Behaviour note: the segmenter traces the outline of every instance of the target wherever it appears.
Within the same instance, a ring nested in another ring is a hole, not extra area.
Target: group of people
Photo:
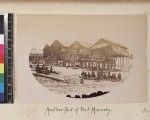
[[[81,76],[81,78],[89,80],[91,79],[98,80],[118,80],[116,79],[121,80],[122,78],[120,73],[117,74],[115,73],[110,74],[112,73],[108,72],[107,73],[102,71],[98,71],[96,72],[92,71],[90,72],[82,71]]]

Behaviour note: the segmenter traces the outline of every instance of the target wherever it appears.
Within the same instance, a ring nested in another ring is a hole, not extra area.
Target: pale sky
[[[54,40],[59,40],[63,45],[67,46],[74,42],[75,41],[82,41],[86,43],[94,44],[97,40],[102,38],[117,42],[131,49],[132,49],[134,44],[142,39],[146,40],[146,16],[144,15],[79,15],[75,16],[71,15],[19,15],[21,16],[17,18],[18,24],[18,30],[20,33],[21,39],[25,40],[26,41],[30,41],[32,40],[31,46],[34,48],[41,49],[47,44],[51,45]],[[22,34],[25,32],[27,34]],[[128,42],[130,41],[131,43]]]
[[[17,15],[17,40],[15,40],[15,57],[16,59],[15,70],[17,74],[18,88],[18,92],[20,89],[20,94],[23,101],[37,101],[37,99],[43,101],[47,98],[49,102],[49,100],[55,101],[60,100],[64,101],[64,98],[60,98],[60,94],[58,98],[52,93],[49,94],[49,91],[44,90],[42,86],[38,85],[35,81],[29,67],[29,54],[31,48],[43,48],[46,43],[51,44],[54,40],[58,40],[65,45],[69,45],[75,41],[81,41],[88,42],[93,44],[99,39],[103,38],[119,43],[130,49],[133,56],[133,65],[128,77],[127,81],[120,86],[115,88],[116,92],[110,92],[109,97],[95,98],[99,104],[100,98],[103,101],[118,101],[125,102],[123,101],[132,102],[142,102],[146,100],[147,92],[147,70],[146,53],[147,31],[147,16],[145,15],[95,15],[80,15],[76,16],[70,15],[27,15],[23,14],[21,15]],[[31,93],[31,96],[27,97],[29,92]],[[42,93],[42,97],[40,94],[37,93]]]

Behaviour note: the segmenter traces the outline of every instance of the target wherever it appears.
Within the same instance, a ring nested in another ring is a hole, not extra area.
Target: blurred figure
[[[83,84],[84,82],[84,78],[81,78],[80,83]]]
[[[88,72],[88,78],[89,80],[91,76],[90,73],[91,72]]]
[[[106,74],[104,72],[103,74],[103,78],[105,81],[106,77]]]
[[[107,79],[111,79],[111,76],[110,72],[108,72]]]
[[[100,80],[100,75],[101,75],[99,70],[97,73],[97,80]]]
[[[92,71],[92,77],[94,80],[96,76],[94,71]]]
[[[116,74],[114,74],[114,79],[116,79]]]
[[[88,73],[84,72],[84,79],[87,79],[87,74]]]
[[[81,76],[82,78],[84,75],[84,71],[82,71]]]
[[[122,74],[118,73],[118,79],[121,80],[121,75]]]

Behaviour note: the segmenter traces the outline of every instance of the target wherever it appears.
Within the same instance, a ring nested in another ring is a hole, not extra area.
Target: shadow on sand
[[[109,93],[108,91],[106,92],[99,91],[97,92],[92,93],[89,95],[83,94],[80,96],[81,95],[76,95],[73,97],[70,95],[65,96],[67,97],[74,98],[90,98],[99,96]]]

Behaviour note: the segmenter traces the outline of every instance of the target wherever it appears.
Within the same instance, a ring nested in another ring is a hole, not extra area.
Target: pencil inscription
[[[82,107],[84,106],[80,107],[66,107],[68,106],[64,107],[48,107],[50,106],[46,107],[44,114],[44,116],[50,116],[55,113],[59,113],[62,114],[60,113],[66,114],[68,113],[73,114],[77,114],[75,115],[82,113],[92,114],[95,115],[101,113],[106,116],[109,116],[112,111],[112,109],[108,107],[106,107],[102,108],[93,106],[89,107]]]

